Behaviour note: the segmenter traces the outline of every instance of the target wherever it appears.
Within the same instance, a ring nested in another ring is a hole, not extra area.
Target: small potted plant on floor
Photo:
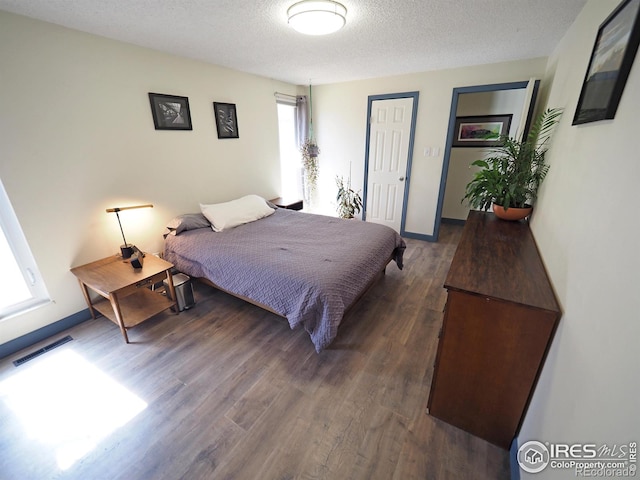
[[[338,191],[336,199],[338,203],[337,210],[340,218],[354,218],[355,214],[360,212],[363,206],[361,197],[359,192],[354,191],[351,187],[350,180],[345,183],[343,178],[336,176],[336,183],[338,187]]]
[[[485,211],[492,207],[497,217],[509,220],[519,220],[529,215],[537,197],[538,189],[548,173],[549,167],[545,162],[545,155],[548,148],[548,142],[563,110],[557,108],[544,111],[535,121],[525,139],[521,140],[504,135],[499,146],[491,148],[487,158],[474,161],[471,165],[481,168],[467,186],[462,201],[466,200],[470,206]]]

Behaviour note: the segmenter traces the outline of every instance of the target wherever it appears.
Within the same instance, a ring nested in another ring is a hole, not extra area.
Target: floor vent
[[[72,336],[66,336],[48,345],[43,347],[38,350],[16,360],[12,362],[16,367],[21,365],[47,352],[73,340]]]

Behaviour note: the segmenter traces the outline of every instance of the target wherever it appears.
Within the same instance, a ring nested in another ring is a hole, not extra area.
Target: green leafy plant
[[[306,139],[300,149],[302,156],[302,162],[304,170],[306,185],[311,193],[315,191],[319,172],[318,157],[319,153],[319,149],[314,140]]]
[[[363,207],[362,199],[359,191],[357,192],[351,188],[350,179],[345,183],[343,177],[336,176],[336,183],[338,187],[338,192],[336,198],[338,203],[337,208],[338,213],[341,218],[353,218],[355,214],[360,212]]]
[[[538,116],[527,136],[523,141],[507,136],[501,137],[501,144],[490,149],[488,157],[484,159],[474,161],[471,165],[482,168],[474,176],[473,180],[466,186],[463,201],[467,201],[470,206],[483,210],[488,210],[492,204],[503,206],[506,210],[510,207],[523,208],[533,205],[537,198],[537,191],[548,173],[549,167],[545,162],[545,156],[551,135],[562,113],[562,108],[548,109]]]

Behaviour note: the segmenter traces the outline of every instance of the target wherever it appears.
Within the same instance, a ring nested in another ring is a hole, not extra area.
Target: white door
[[[366,210],[366,221],[387,225],[400,233],[402,217],[405,187],[407,179],[407,165],[410,145],[413,102],[413,98],[374,100],[371,105],[367,187]]]
[[[528,83],[525,92],[525,96],[520,117],[520,122],[515,136],[520,141],[524,141],[524,134],[527,121],[532,114],[535,106],[534,101],[534,94],[537,90],[539,80],[531,78]]]

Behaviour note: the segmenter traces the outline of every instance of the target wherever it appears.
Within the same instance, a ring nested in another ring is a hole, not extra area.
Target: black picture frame
[[[512,118],[512,114],[503,114],[499,115],[471,116],[455,117],[455,135],[452,143],[452,147],[492,147],[500,145],[502,137],[509,134]]]
[[[149,97],[154,124],[156,130],[192,130],[192,125],[190,113],[188,97],[162,94],[149,92]]]
[[[237,118],[236,105],[229,103],[213,102],[214,113],[216,124],[218,139],[239,138],[238,123]]]
[[[572,124],[576,125],[614,118],[640,43],[640,0],[624,0],[599,27],[573,120]]]

